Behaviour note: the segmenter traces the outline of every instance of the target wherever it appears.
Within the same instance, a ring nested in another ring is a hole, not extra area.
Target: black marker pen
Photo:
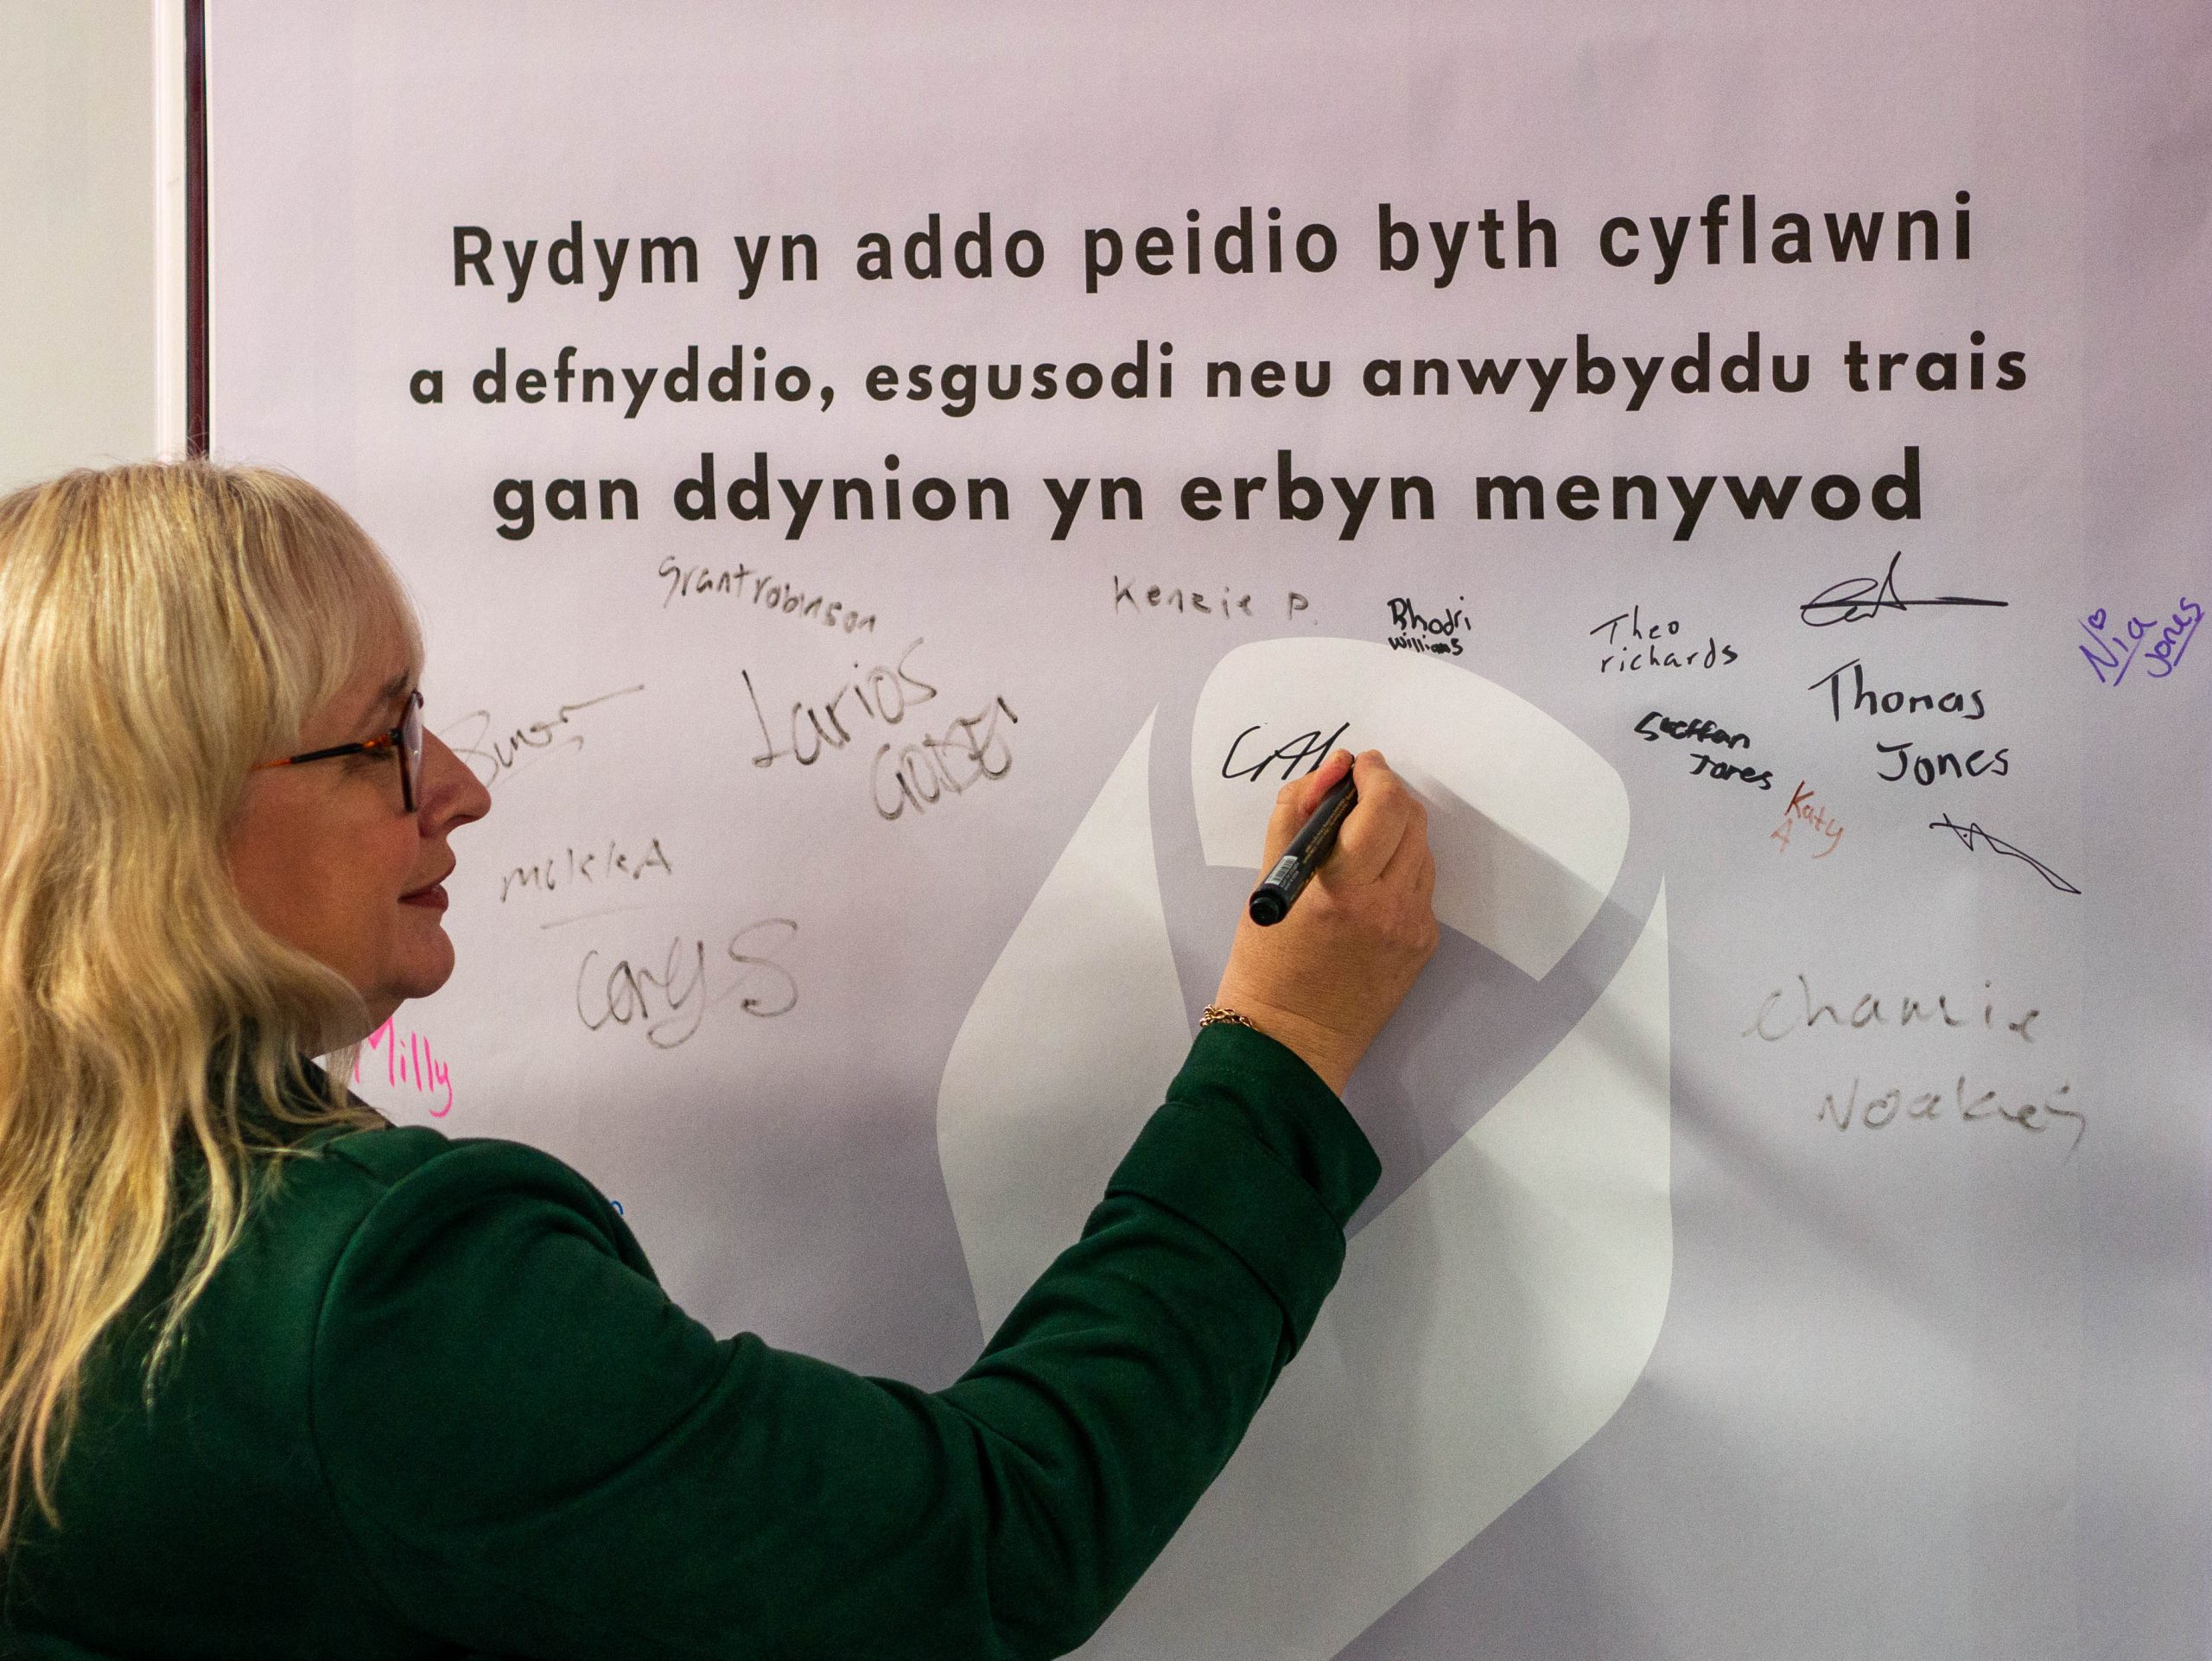
[[[1248,911],[1254,923],[1265,926],[1281,921],[1313,874],[1334,846],[1340,825],[1357,801],[1352,774],[1349,773],[1325,792],[1311,816],[1293,837],[1282,855],[1249,898]]]

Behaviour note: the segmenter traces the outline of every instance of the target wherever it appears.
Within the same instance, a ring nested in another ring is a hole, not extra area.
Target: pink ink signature
[[[435,1058],[429,1037],[412,1031],[399,1033],[393,1020],[389,1020],[370,1035],[356,1060],[352,1079],[357,1084],[361,1080],[363,1062],[370,1051],[383,1052],[389,1083],[396,1087],[407,1086],[433,1101],[427,1110],[432,1117],[442,1117],[449,1113],[454,1101],[448,1066]],[[435,1100],[442,1091],[442,1104]]]

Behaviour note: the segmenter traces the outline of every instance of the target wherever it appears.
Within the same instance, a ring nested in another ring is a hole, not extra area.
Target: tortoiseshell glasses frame
[[[418,690],[410,694],[399,722],[387,733],[368,740],[319,749],[255,765],[250,771],[318,761],[352,754],[390,750],[396,753],[400,763],[404,810],[410,814],[417,811],[416,782],[421,770],[423,739],[420,716],[423,697]]]

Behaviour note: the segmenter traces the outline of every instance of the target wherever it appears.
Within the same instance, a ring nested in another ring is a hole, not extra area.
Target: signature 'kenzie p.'
[[[1274,930],[1241,923],[1214,1012],[1087,1223],[955,1384],[934,1394],[708,1331],[668,1301],[622,1219],[582,1175],[524,1145],[394,1127],[344,1092],[353,1045],[451,972],[444,885],[460,879],[450,837],[491,806],[478,778],[423,724],[419,633],[397,582],[359,527],[319,491],[284,474],[194,463],[73,474],[0,501],[0,1652],[35,1657],[1007,1657],[1059,1654],[1092,1632],[1183,1520],[1298,1347],[1344,1261],[1343,1225],[1377,1178],[1376,1158],[1338,1096],[1436,943],[1424,815],[1377,755],[1337,755],[1279,799],[1264,861],[1349,766],[1361,800],[1311,894]]]

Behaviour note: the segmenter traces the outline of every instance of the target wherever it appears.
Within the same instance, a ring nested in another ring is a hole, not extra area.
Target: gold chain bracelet
[[[1201,1028],[1217,1023],[1233,1024],[1258,1031],[1256,1024],[1243,1014],[1219,1005],[1210,1005],[1203,1011],[1200,1024]]]

